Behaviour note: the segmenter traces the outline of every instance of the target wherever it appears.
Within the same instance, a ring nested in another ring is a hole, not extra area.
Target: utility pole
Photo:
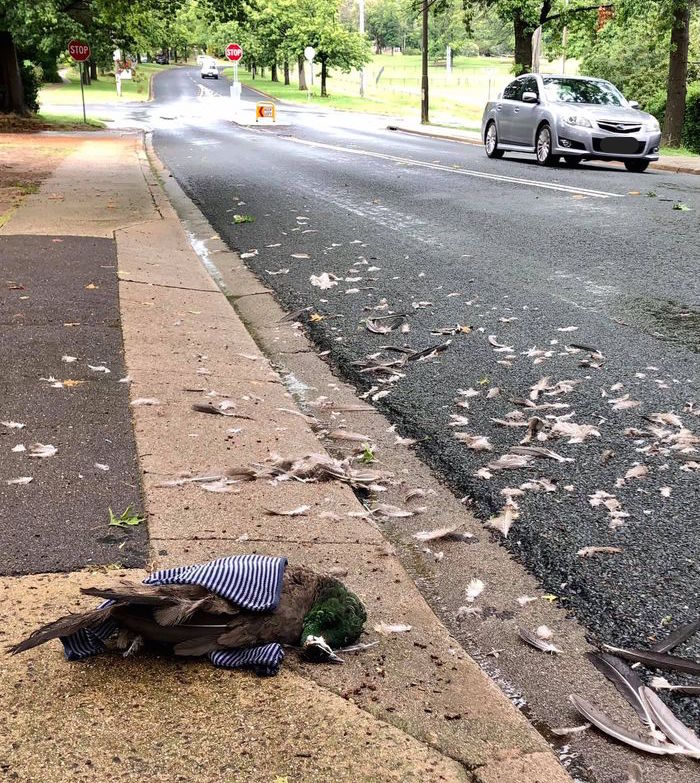
[[[365,0],[358,0],[359,6],[359,32],[363,37],[365,33]],[[360,70],[360,88],[359,93],[360,97],[364,97],[365,89],[365,83],[364,64]]]
[[[421,89],[421,124],[429,124],[429,93],[428,70],[428,16],[429,5],[428,0],[422,0],[422,66]]]

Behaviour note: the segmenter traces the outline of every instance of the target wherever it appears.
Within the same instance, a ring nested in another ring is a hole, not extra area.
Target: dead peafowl
[[[311,660],[339,661],[333,650],[353,643],[360,637],[367,615],[361,601],[338,580],[303,566],[287,566],[286,558],[255,555],[225,557],[208,563],[154,572],[142,583],[121,580],[110,586],[82,588],[81,593],[106,600],[100,607],[80,614],[70,614],[39,628],[24,640],[9,648],[9,653],[16,654],[60,637],[68,660],[77,660],[104,651],[108,642],[130,655],[143,646],[164,649],[180,656],[208,656],[215,665],[234,667],[251,667],[260,674],[276,674],[284,656],[282,645],[300,646]]]

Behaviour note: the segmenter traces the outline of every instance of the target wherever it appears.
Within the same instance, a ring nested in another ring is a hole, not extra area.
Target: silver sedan
[[[621,160],[629,171],[644,172],[651,161],[658,160],[661,135],[658,121],[650,114],[640,111],[636,102],[628,102],[615,86],[604,80],[580,77],[527,74],[512,81],[495,100],[487,103],[482,120],[482,133],[487,155],[491,158],[501,158],[506,151],[535,153],[540,165],[555,165],[563,155],[566,165],[574,166],[585,160]]]

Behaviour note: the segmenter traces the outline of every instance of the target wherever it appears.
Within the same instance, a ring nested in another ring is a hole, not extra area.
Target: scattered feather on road
[[[546,653],[561,654],[563,651],[555,646],[553,643],[541,639],[537,636],[524,628],[518,628],[518,632],[521,639],[534,648]]]
[[[473,603],[479,595],[484,591],[485,585],[483,581],[477,578],[472,578],[469,583],[466,589],[466,600],[471,603]]]
[[[597,554],[615,554],[620,553],[624,550],[618,547],[604,546],[587,546],[578,550],[576,554],[582,557],[591,557]]]
[[[412,626],[407,624],[389,624],[381,622],[375,625],[373,630],[383,636],[388,636],[392,634],[405,633],[412,630]]]
[[[32,458],[45,458],[53,456],[57,453],[58,449],[54,446],[50,444],[35,443],[29,448],[28,456]]]

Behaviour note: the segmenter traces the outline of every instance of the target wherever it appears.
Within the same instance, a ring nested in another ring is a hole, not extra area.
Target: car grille
[[[620,121],[622,122],[600,120],[598,123],[599,128],[610,133],[638,133],[641,129],[641,124],[637,122],[628,122]]]
[[[592,144],[594,152],[601,152],[607,154],[614,154],[637,155],[643,154],[646,147],[646,142],[627,137],[622,137],[615,138],[607,137],[602,139],[596,138],[592,139]]]

